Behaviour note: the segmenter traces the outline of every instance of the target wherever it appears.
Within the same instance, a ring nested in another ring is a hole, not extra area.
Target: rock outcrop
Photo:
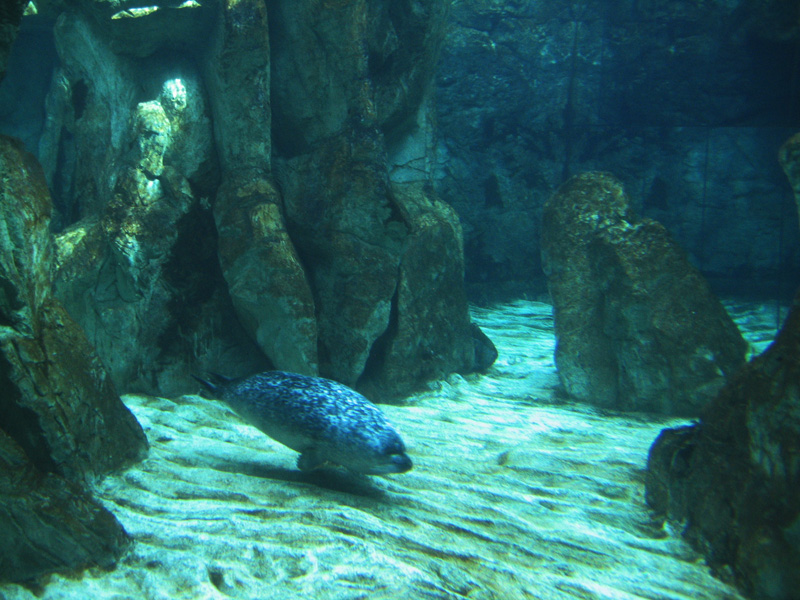
[[[487,369],[497,356],[476,355],[474,335],[475,330],[485,337],[478,326],[470,323],[463,283],[463,250],[460,224],[452,208],[417,184],[393,184],[394,197],[400,216],[408,231],[400,261],[398,282],[393,299],[388,329],[377,339],[358,386],[374,397],[397,397],[405,390],[413,389],[420,382],[444,378],[457,365],[462,372]]]
[[[730,569],[745,592],[756,598],[767,600],[795,600],[800,589],[800,407],[800,298],[799,294],[774,343],[733,377],[716,398],[706,407],[698,424],[663,431],[650,449],[646,490],[648,502],[661,517],[683,526],[683,535],[705,553],[711,566],[717,570]]]
[[[417,144],[420,113],[430,109],[425,100],[446,15],[444,3],[422,2],[413,10],[396,11],[386,3],[351,2],[319,20],[314,1],[270,3],[270,21],[274,33],[272,83],[277,178],[284,195],[288,230],[304,264],[313,291],[318,330],[319,372],[352,385],[357,384],[373,396],[392,397],[401,395],[419,383],[454,370],[471,369],[469,321],[462,287],[463,269],[461,234],[455,215],[425,189],[430,174],[423,171],[413,180],[394,181],[389,155],[392,150]],[[307,60],[307,56],[328,58],[324,61]],[[311,23],[316,35],[307,34]]]
[[[774,343],[738,372],[703,412],[699,423],[679,428],[663,430],[649,451],[646,500],[662,519],[685,525],[682,534],[704,553],[714,570],[732,570],[738,584],[751,596],[767,600],[794,600],[800,587],[800,419],[800,296],[799,292]],[[798,219],[800,215],[800,136],[794,136],[782,146],[779,158],[798,200]]]
[[[430,0],[400,9],[388,2],[353,1],[320,12],[318,2],[257,1],[187,3],[140,8],[126,1],[112,5],[85,0],[66,13],[47,1],[42,8],[55,20],[54,37],[58,60],[50,84],[41,136],[30,131],[54,194],[58,260],[56,294],[88,334],[121,390],[163,394],[186,392],[192,372],[214,370],[235,376],[270,367],[326,376],[370,390],[375,397],[399,397],[430,378],[473,368],[473,344],[463,285],[463,246],[456,216],[432,193],[433,115],[431,83],[448,10],[447,3]],[[166,35],[169,20],[174,20],[175,36]]]
[[[115,518],[87,495],[81,486],[97,477],[143,458],[148,444],[139,424],[120,400],[105,370],[83,332],[54,297],[52,290],[53,242],[49,226],[51,203],[41,167],[15,140],[0,135],[0,172],[4,173],[0,195],[0,400],[0,503],[2,548],[0,552],[0,579],[26,579],[51,570],[112,562],[126,546],[127,536]]]
[[[646,411],[678,415],[696,415],[743,362],[746,346],[738,330],[699,272],[658,222],[636,216],[619,180],[606,173],[588,173],[569,179],[545,205],[542,226],[542,260],[554,306],[557,345],[555,359],[566,394],[581,401],[615,409]]]

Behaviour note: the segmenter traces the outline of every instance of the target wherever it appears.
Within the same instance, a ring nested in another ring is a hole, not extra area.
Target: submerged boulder
[[[743,362],[746,346],[738,329],[697,270],[659,222],[635,215],[619,181],[606,173],[587,173],[568,180],[545,205],[542,230],[542,259],[553,303],[557,341],[555,359],[565,391],[574,399],[614,409],[647,411],[679,415],[696,415]]]
[[[113,516],[91,499],[82,487],[85,482],[141,459],[147,451],[147,441],[141,427],[123,403],[81,328],[73,321],[52,294],[53,244],[49,227],[51,203],[41,167],[16,141],[4,136],[0,138],[0,172],[4,173],[0,197],[0,391],[0,486],[0,536],[4,540],[0,565],[0,578],[25,579],[55,568],[74,567],[111,562],[125,546],[127,536]]]
[[[713,569],[732,569],[738,583],[752,597],[767,600],[795,600],[800,589],[800,419],[800,297],[798,293],[789,315],[773,344],[738,372],[703,412],[700,422],[690,426],[662,431],[650,450],[646,488],[647,503],[663,518],[682,525],[684,536],[705,553]]]
[[[146,448],[146,440],[139,424],[120,401],[111,382],[83,332],[52,295],[52,237],[49,231],[50,200],[41,168],[35,159],[10,138],[2,137],[0,141],[0,165],[6,176],[1,194],[0,245],[0,322],[0,377],[3,391],[0,427],[20,444],[41,467],[80,481],[140,459]]]

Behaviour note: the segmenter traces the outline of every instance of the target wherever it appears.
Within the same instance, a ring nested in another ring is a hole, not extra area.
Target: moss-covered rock
[[[317,345],[317,331],[314,299],[301,262],[286,229],[278,192],[265,174],[236,171],[219,189],[214,211],[219,236],[219,259],[237,315],[245,328],[275,368],[312,375],[318,372]]]
[[[136,462],[146,454],[147,442],[142,428],[121,401],[105,369],[81,329],[57,301],[52,293],[53,244],[49,226],[51,203],[40,165],[16,141],[0,136],[0,172],[4,181],[0,193],[0,391],[0,536],[4,540],[0,552],[0,579],[24,580],[52,570],[112,563],[125,547],[129,538],[114,517],[89,497],[83,485],[108,472]]]
[[[650,411],[668,414],[696,415],[743,362],[746,346],[737,328],[698,271],[657,221],[636,217],[620,182],[607,173],[590,173],[571,178],[544,206],[541,255],[553,301],[558,343],[555,358],[566,393],[579,400],[616,409]]]
[[[683,534],[705,553],[711,566],[717,570],[730,569],[746,593],[764,600],[794,600],[800,587],[800,421],[800,298],[798,294],[792,309],[774,343],[737,373],[704,411],[698,424],[662,432],[650,450],[646,491],[648,503],[666,520],[684,525]]]
[[[129,545],[131,540],[115,517],[80,486],[53,473],[42,474],[10,436],[0,429],[0,536],[3,540],[0,550],[0,581],[26,581],[54,571],[72,570],[95,565],[110,567]]]

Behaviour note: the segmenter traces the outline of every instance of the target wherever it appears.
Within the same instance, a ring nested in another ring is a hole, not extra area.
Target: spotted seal
[[[406,453],[404,442],[379,408],[363,396],[343,384],[327,379],[280,371],[268,371],[237,379],[230,379],[214,374],[215,383],[196,377],[215,396],[229,405],[246,421],[277,441],[301,453],[296,464],[300,470],[307,471],[332,463],[369,475],[404,473],[412,468],[412,462]]]

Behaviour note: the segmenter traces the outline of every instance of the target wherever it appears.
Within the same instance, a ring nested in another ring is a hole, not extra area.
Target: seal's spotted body
[[[310,470],[331,462],[365,474],[402,473],[412,468],[412,462],[406,454],[403,441],[378,407],[352,389],[331,380],[279,371],[270,371],[235,380],[223,380],[218,386],[197,378],[251,424],[281,443],[299,452],[298,467],[302,470]]]

